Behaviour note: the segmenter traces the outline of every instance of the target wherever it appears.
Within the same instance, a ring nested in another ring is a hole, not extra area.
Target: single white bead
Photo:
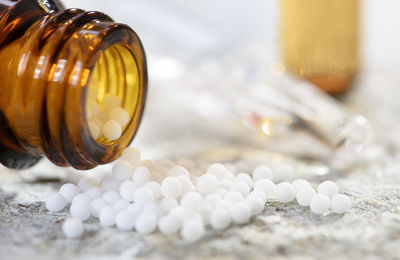
[[[135,197],[135,194],[138,187],[137,186],[133,181],[128,180],[123,182],[122,183],[119,189],[120,195],[122,198],[128,201],[134,201]]]
[[[274,169],[274,179],[276,179],[278,181],[289,181],[293,179],[295,171],[293,166],[289,164],[279,164],[281,165],[277,165]]]
[[[254,191],[260,191],[264,193],[267,197],[267,198],[271,198],[275,196],[275,189],[276,189],[275,185],[271,180],[267,179],[260,179],[256,181],[254,185]]]
[[[190,192],[195,191],[195,187],[191,181],[189,177],[182,175],[180,175],[176,177],[181,184],[182,188],[182,194],[184,194]]]
[[[264,208],[264,204],[261,198],[256,195],[252,195],[248,197],[247,197],[245,201],[246,205],[250,208],[252,216],[260,213]]]
[[[198,212],[200,215],[205,226],[206,225],[210,225],[210,217],[213,210],[213,209],[210,205],[202,204],[204,205],[200,205]]]
[[[330,203],[329,197],[323,194],[317,194],[311,199],[310,204],[310,208],[313,213],[318,214],[323,214],[329,211]]]
[[[329,197],[327,198],[331,198],[335,195],[338,194],[338,188],[336,184],[332,181],[325,181],[320,184],[319,185],[317,189],[318,193],[323,194],[327,196]]]
[[[85,192],[91,188],[93,187],[97,187],[99,185],[97,181],[94,179],[90,177],[84,177],[80,179],[77,184],[78,187],[81,192]]]
[[[244,198],[242,194],[240,192],[236,191],[230,191],[225,195],[224,200],[227,200],[233,203],[240,202],[244,200]]]
[[[112,168],[112,176],[121,181],[127,180],[131,178],[133,171],[133,169],[131,165],[128,161],[123,160],[119,160]]]
[[[237,191],[241,193],[244,198],[245,198],[249,195],[250,189],[246,183],[241,181],[238,181],[234,182],[231,188],[231,191]]]
[[[226,169],[223,165],[219,163],[214,163],[216,164],[212,164],[208,167],[206,172],[215,176],[219,180],[221,180],[225,178],[227,174],[227,170]]]
[[[223,180],[220,180],[218,185],[221,189],[222,188],[229,190],[232,188],[234,182],[232,180],[226,179],[221,179]]]
[[[147,203],[144,205],[142,213],[151,214],[156,216],[157,218],[157,219],[163,215],[163,210],[160,205],[154,202],[149,202],[151,203]]]
[[[114,203],[120,199],[121,199],[121,198],[120,194],[116,191],[108,191],[104,193],[102,197],[104,199],[109,203],[112,204]]]
[[[271,179],[272,177],[272,171],[268,166],[264,165],[261,165],[257,167],[253,170],[252,176],[254,181],[255,182],[261,179]]]
[[[91,188],[84,193],[86,194],[91,198],[89,199],[94,199],[98,198],[102,196],[103,192],[99,187],[93,187]]]
[[[121,102],[118,96],[117,96],[113,94],[105,94],[101,103],[103,110],[108,111],[116,107],[120,107],[121,106]]]
[[[100,137],[104,134],[102,132],[103,126],[103,122],[97,118],[93,119],[90,121],[94,123],[98,126],[98,132],[99,130],[98,137]]]
[[[292,182],[292,185],[296,192],[297,192],[304,187],[306,187],[306,186],[311,188],[311,184],[306,180],[302,179],[297,179]]]
[[[200,177],[197,182],[196,185],[198,191],[203,194],[209,194],[215,192],[218,186],[218,181],[217,177],[211,174],[205,174],[201,176]]]
[[[99,198],[92,200],[90,204],[91,212],[92,215],[97,218],[99,217],[99,213],[102,208],[108,205],[107,201],[102,198]]]
[[[59,188],[59,193],[64,197],[67,203],[71,203],[73,198],[79,193],[79,191],[78,187],[74,184],[70,183],[65,183],[67,184],[62,185],[60,189]]]
[[[170,210],[178,205],[178,203],[176,199],[168,197],[161,199],[160,205],[163,211],[165,212],[169,212]]]
[[[65,236],[69,238],[76,238],[81,237],[84,231],[84,227],[82,223],[79,219],[75,218],[68,218],[70,219],[65,220],[62,226],[62,229]]]
[[[137,216],[143,212],[143,208],[144,208],[142,204],[134,203],[130,205],[127,209],[131,211],[134,215],[136,220],[136,218]]]
[[[279,202],[286,203],[292,201],[296,196],[296,192],[292,185],[290,183],[286,182],[282,182],[277,185],[276,186],[275,191],[276,197]]]
[[[228,210],[221,208],[216,208],[211,214],[210,218],[210,222],[213,229],[220,230],[222,230],[226,228],[230,225],[232,221],[232,217],[229,212]]]
[[[350,198],[346,195],[342,194],[337,194],[335,195],[334,195],[331,201],[331,207],[334,212],[338,214],[342,214],[349,210],[351,207],[351,202]]]
[[[124,108],[118,107],[114,107],[116,108],[111,109],[109,113],[109,118],[116,121],[123,127],[129,122],[130,118],[129,114]]]
[[[161,188],[161,192],[164,197],[167,197],[176,198],[180,196],[182,191],[182,187],[180,182],[179,181],[176,177],[167,177],[162,181]]]
[[[192,212],[198,211],[200,207],[202,202],[202,196],[197,192],[189,192],[184,195],[183,196],[181,200],[181,206],[185,209]]]
[[[132,230],[135,226],[135,217],[133,213],[129,210],[126,209],[119,212],[115,215],[115,223],[119,230]]]
[[[114,209],[118,212],[122,211],[128,208],[130,205],[129,201],[124,199],[119,199],[121,200],[116,201],[113,206],[114,206]]]
[[[193,243],[194,242],[198,241],[203,238],[205,231],[204,225],[201,220],[195,219],[190,219],[192,220],[185,221],[182,227],[181,232],[181,236],[185,242]]]
[[[97,119],[98,120],[102,123],[102,125],[106,122],[108,121],[109,117],[107,111],[102,110],[101,109],[96,117],[96,119],[93,119],[95,120]]]
[[[217,203],[222,200],[222,198],[219,194],[213,193],[208,195],[204,198],[204,201],[203,199],[204,204],[209,205],[214,208]]]
[[[237,175],[236,174],[235,179],[236,181],[240,181],[245,183],[249,188],[250,190],[253,186],[253,181],[249,174],[245,173],[241,173]]]
[[[136,224],[135,224],[137,232],[140,234],[149,234],[153,232],[156,228],[158,223],[157,222],[157,218],[155,215],[146,213],[141,213],[136,219]]]
[[[250,192],[249,196],[255,195],[256,196],[260,198],[264,205],[266,203],[267,199],[267,197],[264,192],[257,190],[256,191],[254,190]]]
[[[85,221],[86,220],[90,217],[91,213],[91,209],[90,205],[91,201],[89,196],[85,194],[80,194],[76,196],[75,196],[70,207],[70,213],[72,217],[80,219],[81,221]]]
[[[112,206],[109,205],[105,206],[100,210],[99,215],[100,224],[103,226],[109,227],[114,225],[115,223],[116,210],[115,210],[113,206]]]
[[[216,203],[214,208],[216,209],[219,208],[227,210],[229,212],[231,211],[233,204],[231,201],[225,200],[221,200],[223,201],[220,201]]]
[[[180,206],[176,206],[170,210],[169,215],[171,215],[175,216],[181,220],[179,221],[183,221],[188,218],[191,214],[187,210]]]
[[[136,168],[140,162],[141,160],[141,154],[140,150],[134,147],[127,147],[129,148],[125,148],[121,155],[121,159],[126,161],[130,162],[133,168]]]
[[[181,227],[181,222],[178,217],[171,215],[167,215],[169,216],[165,216],[161,217],[158,223],[158,227],[162,234],[172,234],[178,232]]]
[[[64,197],[58,192],[52,192],[47,198],[45,202],[46,206],[47,209],[52,212],[58,212],[62,210],[66,205],[66,201]]]
[[[185,168],[181,166],[176,165],[174,166],[168,170],[167,175],[170,176],[174,176],[176,177],[181,175],[189,177],[188,176],[190,175],[188,170]]]
[[[107,176],[109,177],[104,178],[102,182],[100,187],[103,191],[118,190],[121,184],[121,181],[111,176]]]
[[[225,197],[228,192],[228,190],[223,188],[218,188],[215,193],[221,196],[221,197]]]
[[[122,129],[120,124],[117,121],[113,120],[108,120],[103,126],[103,134],[107,139],[112,140],[116,140],[120,137],[122,133]]]
[[[143,204],[149,203],[154,201],[154,196],[152,192],[149,188],[145,187],[141,187],[137,189],[134,198],[134,200],[136,203]]]
[[[100,108],[97,102],[93,100],[88,100],[87,107],[90,107],[92,114],[93,117],[97,116],[100,111]]]
[[[152,181],[148,181],[150,182],[145,183],[144,187],[145,187],[149,188],[152,192],[155,200],[156,200],[160,199],[162,194],[161,193],[161,185],[159,183]]]
[[[299,205],[304,206],[309,206],[310,204],[311,199],[316,195],[316,191],[310,186],[305,185],[297,192],[296,199]]]
[[[249,207],[249,206],[244,203],[236,203],[238,204],[234,204],[231,209],[232,218],[235,223],[240,224],[248,223],[251,217],[251,211]]]
[[[101,130],[99,126],[96,122],[92,121],[89,121],[88,124],[89,131],[91,135],[93,138],[94,139],[98,139],[100,136]]]
[[[143,185],[148,181],[150,180],[150,173],[148,168],[141,166],[136,169],[133,175],[133,180],[138,186],[142,186]]]

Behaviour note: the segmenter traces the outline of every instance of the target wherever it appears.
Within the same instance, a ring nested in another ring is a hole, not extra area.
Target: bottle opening
[[[131,52],[121,44],[114,44],[107,48],[100,57],[95,66],[92,72],[88,87],[86,103],[86,119],[92,137],[101,145],[113,145],[122,135],[135,116],[140,101],[139,74],[138,68],[135,60]]]

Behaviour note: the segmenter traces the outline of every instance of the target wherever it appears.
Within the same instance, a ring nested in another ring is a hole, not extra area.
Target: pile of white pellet
[[[107,227],[115,226],[121,230],[134,230],[141,234],[148,234],[154,232],[158,229],[161,233],[170,234],[179,232],[184,241],[192,242],[197,241],[204,236],[206,227],[218,230],[222,230],[233,224],[244,224],[249,222],[252,216],[262,213],[268,200],[274,200],[285,204],[297,199],[298,204],[305,207],[310,207],[311,211],[317,214],[326,214],[330,212],[341,214],[349,210],[351,203],[349,197],[339,193],[337,185],[331,181],[326,181],[318,185],[316,191],[308,181],[301,179],[297,179],[291,183],[287,182],[273,183],[274,171],[264,165],[255,168],[252,174],[242,173],[235,174],[221,164],[211,164],[204,175],[192,176],[187,169],[167,160],[158,163],[148,160],[141,160],[141,155],[139,150],[135,148],[126,148],[123,153],[120,160],[113,166],[112,172],[99,183],[95,179],[88,177],[81,178],[76,185],[72,183],[64,184],[59,191],[49,195],[46,201],[46,206],[50,212],[57,212],[63,210],[67,204],[71,203],[69,210],[71,217],[66,220],[63,225],[63,232],[68,237],[80,237],[84,231],[84,227],[82,223],[92,216],[99,220],[100,225]],[[287,171],[294,171],[289,167],[283,167]]]

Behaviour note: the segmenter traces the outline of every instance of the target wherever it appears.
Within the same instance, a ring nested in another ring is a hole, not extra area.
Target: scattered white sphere
[[[272,177],[272,171],[268,166],[264,165],[259,165],[261,166],[256,167],[253,171],[252,175],[253,179],[255,182],[261,179],[271,179]]]
[[[181,236],[185,242],[193,243],[203,238],[205,231],[204,224],[200,221],[197,219],[190,219],[192,220],[185,221],[182,227],[181,232]]]
[[[142,186],[143,185],[148,181],[150,180],[150,173],[147,167],[141,166],[136,169],[133,175],[133,180],[138,186]]]
[[[52,212],[58,212],[62,210],[66,205],[66,201],[64,197],[58,192],[52,192],[47,198],[45,202],[46,206],[47,209]]]
[[[236,191],[231,191],[229,192],[225,195],[224,200],[225,200],[229,201],[233,203],[240,202],[244,200],[244,197],[240,192]]]
[[[205,225],[210,225],[210,217],[213,210],[213,209],[210,205],[203,204],[199,207],[201,208],[198,211],[198,215],[199,213],[204,224]]]
[[[181,206],[185,209],[192,212],[196,212],[200,207],[202,203],[202,196],[197,192],[189,192],[184,195],[183,196],[181,200]]]
[[[129,201],[124,199],[121,199],[117,201],[113,204],[115,210],[118,212],[122,211],[128,208],[130,205]]]
[[[114,225],[115,223],[116,210],[112,206],[108,205],[106,206],[105,206],[100,210],[99,215],[100,224],[103,226],[109,227]]]
[[[64,197],[67,203],[71,203],[74,196],[78,194],[79,192],[79,191],[78,187],[74,184],[70,183],[65,183],[67,184],[62,185],[60,189],[59,188],[59,193]]]
[[[263,203],[264,204],[266,203],[267,199],[267,197],[264,192],[258,190],[254,190],[250,192],[249,196],[253,196],[252,195],[259,197]]]
[[[223,188],[218,188],[215,193],[221,196],[221,197],[225,197],[228,192],[228,190]]]
[[[222,200],[218,202],[217,202],[214,208],[216,209],[219,208],[224,209],[230,212],[232,208],[233,204],[231,201],[227,200]]]
[[[302,179],[297,179],[292,182],[292,185],[296,192],[297,192],[304,187],[306,187],[306,186],[311,188],[311,184],[306,180]]]
[[[181,175],[189,177],[189,171],[185,168],[181,166],[176,165],[174,166],[168,170],[167,175],[169,176],[173,176],[178,177],[176,176],[181,176]]]
[[[158,223],[158,227],[160,231],[164,234],[172,234],[178,232],[181,227],[181,223],[180,219],[175,216],[171,215],[169,215],[161,217]]]
[[[178,203],[176,199],[169,197],[165,197],[160,201],[160,205],[163,211],[165,212],[169,212],[170,210],[178,205]]]
[[[191,181],[189,177],[182,175],[180,175],[176,177],[181,184],[182,188],[182,194],[184,194],[190,192],[195,191],[195,187]]]
[[[243,224],[249,222],[249,221],[251,217],[251,211],[249,207],[244,203],[237,203],[232,206],[231,211],[233,221],[238,224]]]
[[[349,210],[351,207],[351,202],[350,198],[346,195],[342,194],[337,194],[335,195],[334,195],[331,201],[331,207],[334,212],[338,214],[342,214]]]
[[[95,199],[101,197],[103,193],[103,191],[98,187],[93,187],[91,188],[84,193],[87,194],[91,199]]]
[[[218,186],[218,181],[217,177],[211,174],[205,174],[201,176],[200,177],[197,182],[196,185],[198,191],[203,194],[209,194],[215,192]]]
[[[104,178],[101,184],[100,188],[105,191],[116,190],[118,190],[121,183],[121,181],[111,176],[107,176],[109,177]]]
[[[134,201],[137,203],[145,205],[147,203],[153,202],[154,200],[154,196],[152,192],[149,188],[145,187],[141,187],[139,188],[138,188],[134,196]]]
[[[245,173],[239,173],[239,174],[235,176],[235,180],[237,181],[244,182],[249,188],[250,190],[253,186],[253,181],[249,174]]]
[[[317,194],[311,199],[310,204],[310,208],[313,213],[318,214],[322,214],[327,213],[330,207],[330,202],[329,197],[323,194]]]
[[[277,185],[276,186],[275,191],[276,197],[279,202],[286,203],[292,201],[296,196],[296,192],[292,185],[290,183],[286,182],[282,182]]]
[[[115,223],[119,230],[132,230],[135,226],[135,216],[131,211],[126,209],[121,211],[115,215]]]
[[[225,166],[219,163],[214,163],[216,164],[213,164],[208,167],[206,172],[215,176],[219,180],[221,180],[225,178],[227,174],[227,170],[226,170]]]
[[[158,223],[157,222],[157,218],[155,215],[146,213],[141,213],[136,219],[136,224],[135,224],[137,232],[141,234],[148,234],[153,232],[156,228]]]
[[[219,194],[213,193],[208,195],[204,198],[204,201],[203,199],[204,204],[209,205],[212,207],[216,207],[215,206],[218,202],[222,200],[222,198]]]
[[[161,192],[164,197],[167,197],[176,198],[180,196],[182,191],[182,187],[180,182],[179,181],[176,177],[167,177],[162,181],[161,188]]]
[[[80,195],[75,196],[70,207],[70,213],[73,218],[77,218],[83,221],[87,220],[90,217],[91,213],[91,209],[90,205],[91,201],[88,195],[84,194],[78,194]]]
[[[100,111],[100,108],[97,102],[93,100],[88,100],[87,107],[91,107],[90,108],[92,115],[93,116],[97,116]]]
[[[190,212],[189,212],[182,207],[180,206],[176,206],[170,210],[169,215],[171,215],[175,216],[181,220],[182,221],[184,221],[187,217],[191,215]]]
[[[122,129],[120,124],[116,121],[114,120],[110,120],[103,124],[103,133],[106,138],[110,140],[116,140],[120,137],[122,133]]]
[[[98,218],[99,217],[99,213],[102,208],[108,205],[107,201],[106,201],[102,198],[99,198],[92,200],[90,204],[91,209],[91,213],[94,217]]]
[[[224,180],[220,180],[219,183],[219,187],[222,188],[229,190],[232,188],[234,182],[232,180],[226,179],[222,179]]]
[[[213,229],[220,230],[227,228],[231,223],[232,221],[232,217],[229,212],[228,210],[220,208],[216,208],[212,213],[210,217],[210,222]]]
[[[144,209],[143,205],[142,205],[138,203],[134,203],[130,205],[129,205],[127,209],[131,211],[134,214],[135,218],[141,213],[143,212],[143,207]]]
[[[132,147],[127,147],[129,148],[125,148],[121,155],[121,159],[127,161],[131,164],[133,168],[136,168],[140,162],[141,160],[141,153],[139,149]]]
[[[260,213],[264,208],[265,203],[263,203],[262,199],[256,195],[252,195],[248,197],[247,197],[245,201],[246,205],[250,208],[252,216]]]
[[[112,191],[108,191],[103,194],[102,198],[106,200],[108,203],[112,204],[119,200],[120,198],[121,200],[121,198],[120,194],[116,191],[110,190]]]
[[[317,189],[318,193],[323,194],[331,198],[335,195],[338,194],[338,188],[336,184],[332,181],[325,181],[320,184],[319,185]]]
[[[127,180],[131,178],[133,170],[132,166],[131,165],[128,161],[123,160],[119,160],[112,168],[112,175],[117,179],[121,181]]]
[[[116,121],[123,127],[128,124],[128,123],[130,119],[129,113],[123,108],[121,107],[115,107],[109,111],[109,118],[114,120]]]
[[[81,237],[84,231],[84,227],[82,223],[79,219],[73,218],[69,218],[63,223],[62,228],[64,235],[69,238],[76,238]]]
[[[161,185],[159,183],[152,181],[148,181],[150,182],[145,183],[144,187],[146,187],[150,189],[152,191],[154,198],[155,199],[157,200],[161,198]]]
[[[152,203],[147,203],[144,205],[142,213],[145,213],[154,215],[158,218],[157,219],[163,215],[163,210],[159,204],[154,202],[150,202]]]
[[[267,197],[267,198],[271,198],[275,196],[275,189],[276,189],[275,185],[271,180],[267,179],[261,179],[257,181],[256,181],[254,185],[254,191],[259,191],[264,193]]]
[[[98,139],[100,137],[101,131],[100,127],[99,126],[96,122],[92,121],[89,121],[88,124],[89,131],[91,135],[94,139]]]
[[[250,189],[248,185],[244,182],[240,181],[235,181],[237,182],[234,182],[231,188],[231,191],[237,191],[242,194],[243,197],[245,198],[249,195]]]
[[[133,181],[128,180],[121,183],[119,190],[120,194],[120,195],[122,198],[128,201],[134,201],[135,197],[135,194],[138,187],[137,186]]]
[[[299,205],[304,206],[309,206],[310,204],[311,199],[316,195],[316,191],[311,187],[307,186],[304,186],[297,192],[296,199]]]

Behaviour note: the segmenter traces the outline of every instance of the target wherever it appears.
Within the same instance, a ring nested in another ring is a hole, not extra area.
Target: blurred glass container
[[[337,94],[344,92],[349,88],[359,68],[359,18],[360,0],[326,0],[322,1],[318,0],[281,0],[281,49],[283,61],[289,71],[305,78],[315,84],[328,93]]]

